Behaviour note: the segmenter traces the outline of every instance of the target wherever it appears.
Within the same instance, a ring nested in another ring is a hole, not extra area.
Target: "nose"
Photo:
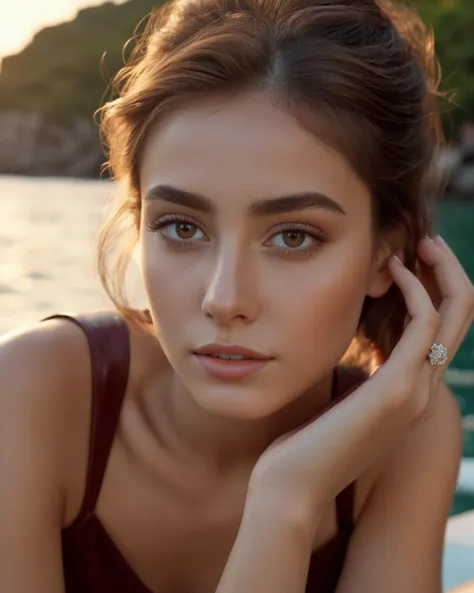
[[[209,317],[214,319],[219,325],[227,326],[238,320],[248,323],[252,321],[257,317],[259,309],[257,292],[258,288],[254,270],[255,266],[248,254],[239,253],[237,248],[229,248],[220,253],[216,263],[202,303],[202,310]]]

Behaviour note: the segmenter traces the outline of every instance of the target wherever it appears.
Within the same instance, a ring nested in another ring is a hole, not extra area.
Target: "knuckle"
[[[426,391],[419,393],[413,398],[412,416],[412,421],[417,421],[423,418],[429,407],[430,398],[428,393]]]
[[[400,380],[397,386],[396,393],[396,402],[398,406],[403,405],[410,401],[413,389],[413,385],[412,385],[407,381]]]
[[[470,287],[464,294],[460,295],[458,301],[457,305],[458,309],[467,315],[471,314],[474,310],[474,287]]]
[[[414,382],[410,381],[408,377],[409,373],[405,373],[405,376],[394,378],[392,382],[393,387],[391,390],[391,397],[387,399],[388,403],[393,405],[397,410],[411,403],[414,386]]]
[[[429,398],[427,390],[416,384],[400,383],[398,387],[397,407],[399,411],[403,411],[404,416],[408,424],[422,417],[427,409]]]
[[[428,327],[428,328],[434,332],[435,332],[440,328],[441,322],[441,315],[434,309],[432,310],[427,312],[426,316],[425,317],[425,323]]]

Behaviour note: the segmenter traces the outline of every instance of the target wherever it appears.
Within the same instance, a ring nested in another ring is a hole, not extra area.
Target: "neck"
[[[237,420],[216,416],[206,411],[198,405],[173,371],[171,377],[157,390],[161,392],[159,399],[159,412],[156,417],[159,434],[166,435],[167,447],[171,448],[176,455],[200,466],[218,473],[225,473],[239,464],[254,465],[260,455],[278,437],[305,424],[327,407],[331,399],[333,384],[333,371],[291,403],[270,416],[256,420]]]

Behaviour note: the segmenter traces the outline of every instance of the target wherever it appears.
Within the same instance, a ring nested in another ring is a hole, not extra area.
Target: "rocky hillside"
[[[21,53],[4,59],[0,76],[0,173],[47,175],[98,176],[102,159],[97,130],[92,118],[94,112],[100,105],[107,88],[107,82],[122,64],[122,49],[126,41],[132,36],[137,24],[158,3],[152,0],[131,0],[123,4],[108,3],[80,11],[75,20],[41,30]],[[105,55],[103,67],[100,59]]]
[[[98,138],[98,131],[93,121],[93,114],[102,103],[110,79],[122,64],[122,47],[133,34],[139,22],[155,7],[166,0],[129,0],[121,5],[110,2],[80,11],[75,20],[41,30],[21,53],[4,59],[0,76],[0,173],[47,175],[97,176],[103,159]],[[425,21],[435,29],[437,50],[443,70],[446,91],[456,91],[456,100],[449,108],[443,103],[445,129],[448,136],[458,138],[465,121],[474,121],[474,0],[408,0],[418,8]]]

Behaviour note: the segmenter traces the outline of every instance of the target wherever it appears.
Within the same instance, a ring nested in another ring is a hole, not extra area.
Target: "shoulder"
[[[431,488],[436,488],[439,492],[444,491],[446,496],[445,505],[451,506],[462,454],[463,438],[462,416],[456,399],[449,387],[442,383],[432,398],[432,402],[424,416],[400,438],[398,442],[370,468],[370,500],[387,499],[387,493],[403,497],[403,490],[418,488],[421,499],[427,498],[426,493]]]
[[[433,529],[433,538],[437,536],[439,541],[444,532],[446,521],[452,506],[462,454],[463,442],[462,416],[456,399],[451,390],[443,383],[433,395],[431,404],[425,415],[399,439],[399,441],[368,470],[366,501],[359,518],[361,524],[376,522],[386,513],[399,514],[416,526],[421,521],[428,521]],[[413,515],[410,520],[410,511]]]
[[[447,386],[443,385],[433,394],[432,404],[426,415],[404,434],[397,444],[374,465],[372,487],[358,521],[351,541],[338,592],[368,590],[375,582],[379,591],[440,591],[442,578],[441,571],[445,529],[453,502],[462,451],[462,428],[461,415],[455,398]]]
[[[54,319],[16,330],[0,337],[0,377],[1,397],[4,403],[14,404],[21,411],[25,406],[45,409],[47,413],[46,419],[54,420],[58,415],[73,411],[70,406],[75,403],[73,394],[90,385],[91,373],[87,340],[82,331],[72,323],[59,319]]]
[[[413,488],[428,488],[428,482],[432,480],[431,486],[446,491],[447,505],[451,505],[453,492],[443,488],[443,482],[455,487],[463,446],[463,435],[462,418],[458,402],[449,388],[443,382],[433,396],[431,404],[424,416],[404,434],[394,446],[367,469],[357,480],[355,511],[356,522],[369,512],[369,508],[378,498],[388,502],[387,491],[394,496],[409,485]],[[362,371],[349,371],[349,392],[369,376]],[[415,475],[419,478],[413,482],[409,481]]]
[[[70,367],[72,362],[77,362],[72,358],[79,354],[79,362],[87,363],[87,341],[81,330],[73,324],[62,319],[53,319],[29,326],[23,327],[0,336],[0,363],[2,367],[2,383],[5,377],[17,381],[21,380],[28,381],[37,373],[42,374],[42,379],[53,385],[58,377],[58,373],[50,372],[61,370],[60,365],[67,363]],[[15,372],[20,370],[28,372]]]
[[[89,428],[91,380],[90,358],[87,340],[80,328],[65,320],[54,319],[23,328],[0,337],[0,435],[0,447],[12,450],[12,463],[26,463],[24,457],[33,450],[36,463],[40,463],[45,475],[51,474],[51,485],[56,484],[59,503],[65,506],[69,485],[75,482],[75,468],[83,466],[87,455],[87,437]]]
[[[378,464],[378,474],[376,483],[373,487],[381,487],[390,480],[390,476],[401,473],[405,474],[418,468],[420,474],[424,473],[427,477],[431,474],[435,481],[439,475],[442,479],[456,479],[462,454],[463,438],[462,416],[455,396],[446,384],[442,383],[433,395],[428,409],[421,419],[411,428],[404,435],[388,454]]]

